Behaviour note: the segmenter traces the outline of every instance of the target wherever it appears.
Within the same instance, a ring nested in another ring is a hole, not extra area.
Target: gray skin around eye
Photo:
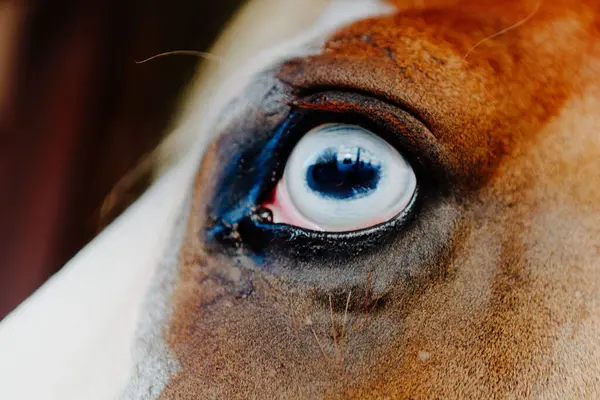
[[[333,291],[339,293],[364,289],[367,276],[371,275],[371,290],[374,297],[407,293],[435,276],[442,275],[452,254],[453,240],[462,209],[451,197],[433,196],[421,205],[418,215],[405,227],[398,227],[391,240],[365,253],[358,249],[343,257],[326,259],[303,259],[274,251],[267,254],[258,265],[254,257],[239,253],[233,261],[252,270],[266,271],[294,290],[303,291],[310,288],[317,296]],[[267,136],[290,111],[286,99],[286,87],[265,73],[248,88],[246,111],[237,118],[233,119],[217,142],[218,149],[214,180],[220,179],[218,171],[224,170],[236,158],[231,155],[240,154],[255,141],[261,140],[261,136]],[[224,257],[223,263],[230,263],[229,255]],[[236,192],[227,195],[235,197],[241,194]]]
[[[434,276],[439,276],[447,266],[461,210],[453,200],[442,199],[424,205],[417,218],[406,229],[398,233],[390,243],[383,244],[376,250],[349,258],[328,260],[327,264],[317,260],[301,260],[283,256],[275,256],[266,260],[267,268],[300,291],[310,288],[316,288],[324,294],[333,291],[346,293],[352,290],[356,293],[364,291],[365,283],[369,274],[372,293],[374,297],[397,294],[401,295]]]

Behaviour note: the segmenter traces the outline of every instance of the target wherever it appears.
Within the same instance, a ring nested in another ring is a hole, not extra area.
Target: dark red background
[[[57,270],[141,193],[149,181],[149,175],[120,195],[108,214],[100,214],[100,207],[117,182],[157,145],[168,125],[182,87],[191,79],[198,60],[193,57],[166,57],[141,65],[134,62],[162,52],[181,49],[206,50],[241,0],[202,1],[174,0],[107,0],[100,2],[86,2],[71,0],[48,0],[24,3],[22,22],[19,26],[17,66],[7,106],[0,116],[0,319]]]

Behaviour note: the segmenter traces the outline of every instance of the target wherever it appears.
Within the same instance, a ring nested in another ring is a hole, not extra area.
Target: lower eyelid
[[[262,204],[260,208],[267,208],[272,214],[273,223],[278,224],[282,223],[316,231],[325,231],[327,230],[306,218],[298,212],[285,188],[285,185],[278,185],[271,200]],[[371,219],[373,220],[364,221],[361,225],[375,225],[383,223],[388,219],[386,215],[381,217]],[[360,228],[361,227],[349,227],[339,231],[347,231]]]

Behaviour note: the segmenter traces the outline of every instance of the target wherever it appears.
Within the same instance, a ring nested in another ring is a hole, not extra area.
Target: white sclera
[[[416,177],[412,168],[397,150],[381,138],[370,131],[356,125],[333,123],[319,126],[306,133],[293,150],[286,164],[281,184],[283,183],[291,204],[296,209],[291,212],[307,220],[307,224],[325,231],[347,231],[365,228],[384,222],[397,215],[409,205],[416,189]],[[315,164],[324,151],[332,148],[337,149],[342,148],[359,148],[372,158],[373,163],[380,166],[380,177],[376,187],[366,195],[347,199],[340,199],[324,196],[310,188],[306,179],[308,168]]]

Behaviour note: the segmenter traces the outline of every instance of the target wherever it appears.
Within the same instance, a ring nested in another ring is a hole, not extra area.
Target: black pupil
[[[363,197],[375,189],[380,179],[380,165],[372,161],[372,157],[366,156],[361,159],[361,148],[355,148],[350,151],[339,149],[329,149],[322,153],[314,164],[307,169],[307,183],[310,188],[324,197],[339,199],[350,199],[358,197]]]

